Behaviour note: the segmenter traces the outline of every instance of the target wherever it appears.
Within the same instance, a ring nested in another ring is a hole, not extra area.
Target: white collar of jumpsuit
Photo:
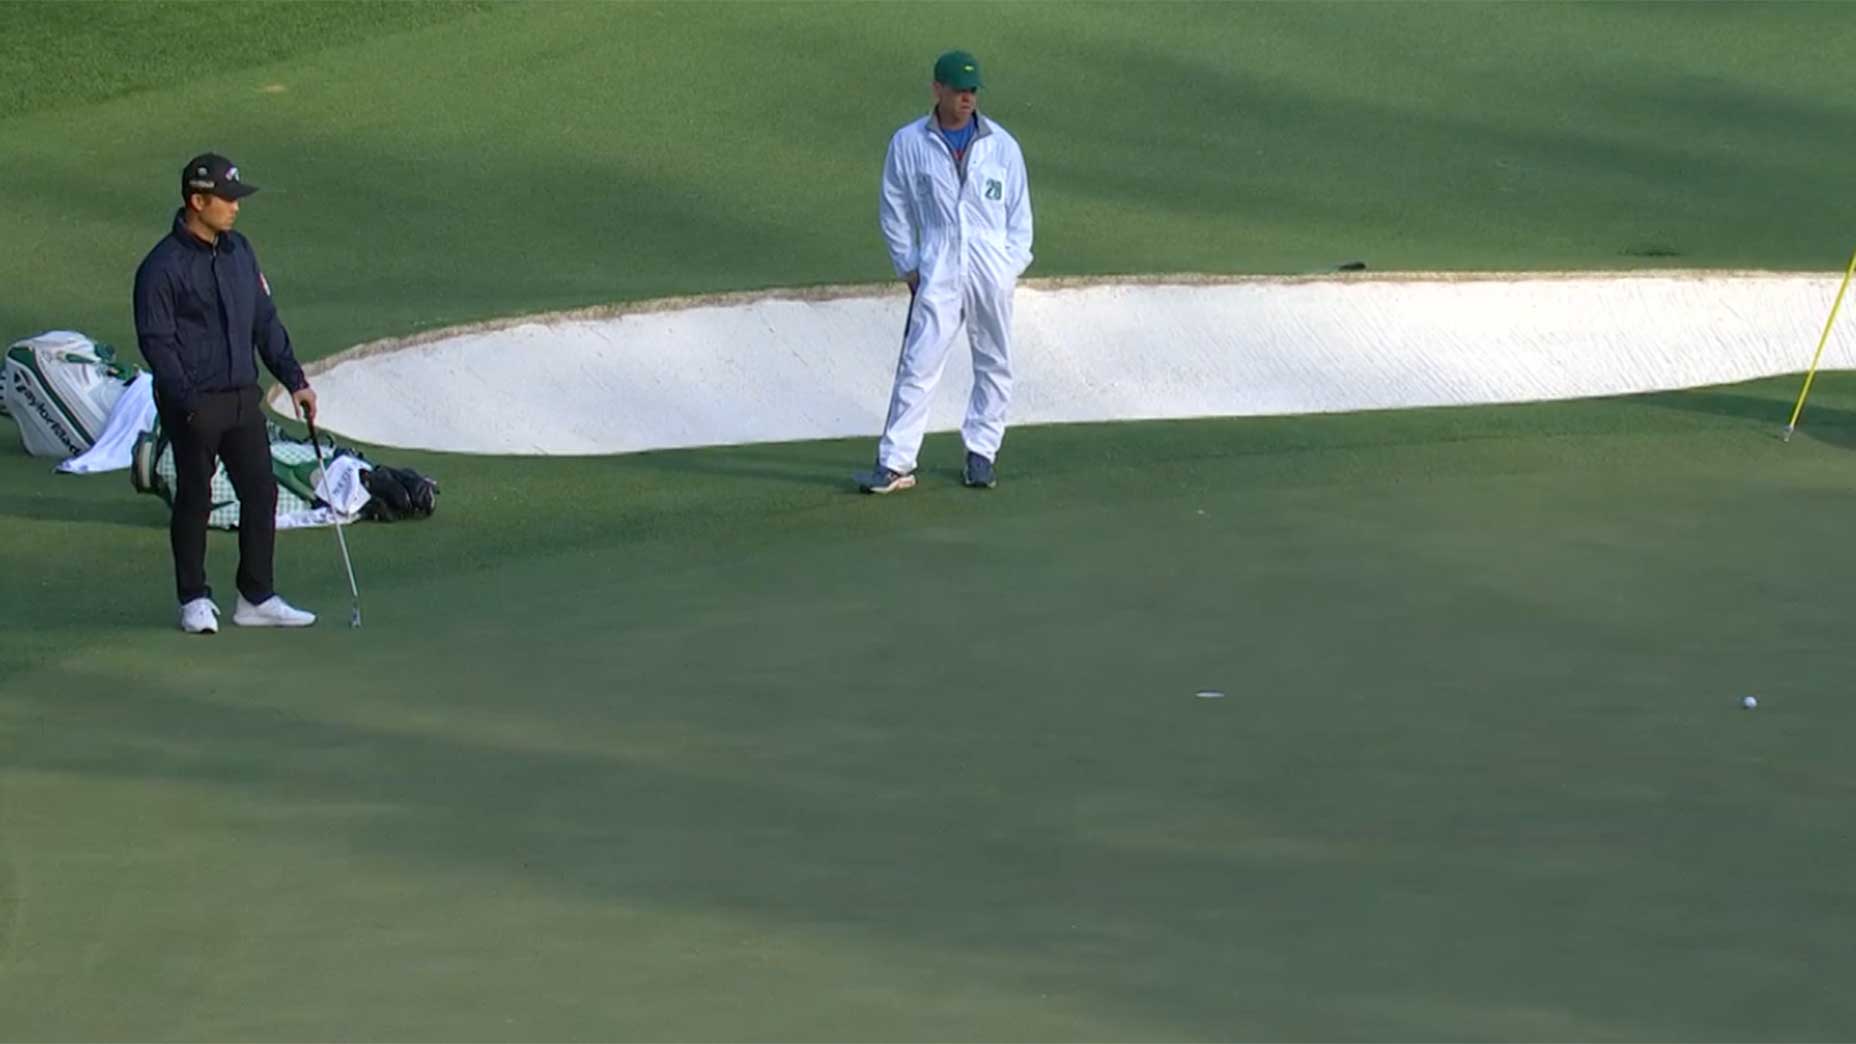
[[[975,125],[974,142],[991,134],[989,123],[982,117],[980,111],[976,109],[972,116]],[[923,132],[931,136],[939,136],[939,126],[936,111],[931,108],[922,125]]]

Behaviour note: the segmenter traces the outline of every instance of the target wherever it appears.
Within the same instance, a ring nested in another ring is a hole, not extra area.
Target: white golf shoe
[[[203,597],[189,601],[180,607],[180,626],[183,632],[190,634],[217,634],[219,609],[211,599]]]
[[[315,614],[295,608],[276,595],[257,605],[252,605],[241,595],[238,600],[233,619],[241,627],[306,627],[314,624],[317,618]]]

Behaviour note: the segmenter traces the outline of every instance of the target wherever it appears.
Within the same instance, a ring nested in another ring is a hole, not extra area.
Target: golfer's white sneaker
[[[219,609],[211,599],[203,597],[189,601],[180,607],[180,626],[183,632],[190,634],[217,634]]]
[[[290,605],[280,597],[275,595],[258,605],[252,605],[241,595],[238,600],[233,620],[241,627],[306,627],[314,624],[317,618],[315,614],[298,609]]]

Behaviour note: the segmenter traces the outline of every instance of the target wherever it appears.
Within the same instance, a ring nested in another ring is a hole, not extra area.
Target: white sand
[[[1031,281],[1017,295],[1014,424],[1186,417],[1270,415],[1565,399],[1721,384],[1805,369],[1838,286],[1837,274],[1695,273],[1474,276],[1384,275],[1070,283]],[[652,303],[495,324],[358,347],[311,368],[327,429],[373,444],[484,453],[599,454],[677,447],[875,435],[881,430],[907,300],[900,288],[872,287]],[[971,378],[964,337],[952,355],[932,412],[931,430],[957,429]],[[1856,335],[1840,320],[1823,360],[1826,369],[1856,369]]]

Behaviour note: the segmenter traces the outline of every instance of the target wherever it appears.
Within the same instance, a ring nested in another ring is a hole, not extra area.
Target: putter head
[[[1794,430],[1794,426],[1788,425],[1782,430],[1781,437],[1782,441],[1787,443],[1791,440]]]
[[[357,606],[352,611],[350,625],[351,629],[360,629],[362,625],[361,616]]]

